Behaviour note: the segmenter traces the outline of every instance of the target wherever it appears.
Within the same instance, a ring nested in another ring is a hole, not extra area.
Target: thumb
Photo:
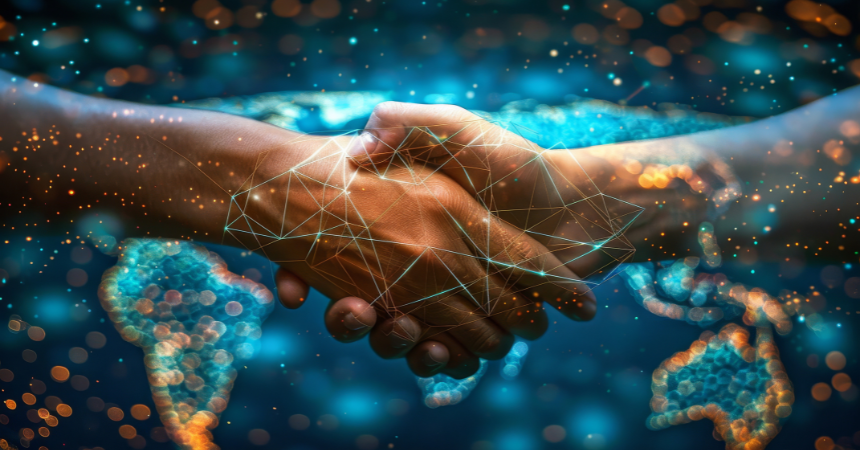
[[[355,163],[378,172],[382,175],[389,162],[413,167],[429,164],[439,168],[469,191],[482,191],[494,180],[501,179],[533,159],[542,149],[510,129],[488,121],[460,107],[452,105],[427,105],[393,102],[385,102],[376,106],[363,132],[354,138],[347,153]]]

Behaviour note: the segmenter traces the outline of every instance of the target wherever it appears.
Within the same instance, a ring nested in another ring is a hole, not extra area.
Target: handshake
[[[524,137],[522,131],[492,124],[458,107],[388,103],[377,106],[365,130],[356,136],[297,135],[280,149],[260,153],[251,175],[231,197],[226,232],[249,250],[260,252],[281,266],[277,276],[277,294],[284,307],[297,308],[303,304],[310,285],[334,300],[325,313],[326,328],[340,342],[352,342],[367,336],[374,351],[383,358],[405,358],[413,373],[424,378],[441,372],[455,378],[469,377],[480,368],[480,359],[500,359],[508,353],[516,336],[531,340],[544,334],[549,324],[547,309],[554,309],[573,321],[591,320],[596,313],[596,299],[589,286],[612,273],[613,268],[633,255],[633,246],[625,234],[644,209],[600,191],[609,185],[618,196],[646,197],[636,177],[619,178],[615,173],[622,169],[609,158],[584,151],[543,149]]]
[[[597,307],[590,285],[611,274],[614,266],[632,257],[633,243],[666,233],[667,239],[645,245],[646,257],[672,257],[689,247],[683,227],[698,224],[709,213],[734,201],[732,187],[738,184],[711,144],[740,140],[761,147],[762,128],[736,127],[731,135],[703,135],[566,150],[542,148],[525,137],[526,131],[491,123],[458,107],[384,103],[377,106],[364,132],[356,136],[305,135],[248,119],[207,111],[135,104],[88,97],[0,74],[0,103],[16,106],[0,120],[1,156],[7,155],[10,197],[40,206],[24,210],[9,226],[24,227],[52,212],[43,232],[69,233],[82,211],[106,211],[120,219],[125,237],[157,237],[231,243],[262,254],[281,266],[276,278],[280,302],[291,309],[302,305],[310,285],[334,300],[324,315],[327,328],[336,339],[348,343],[368,335],[372,348],[383,358],[405,358],[413,372],[425,378],[441,372],[455,378],[469,377],[479,369],[481,359],[502,359],[516,337],[535,340],[548,329],[550,308],[575,321],[591,320]],[[757,168],[755,153],[734,145],[746,159],[734,157],[734,166]],[[44,141],[53,144],[31,155]]]

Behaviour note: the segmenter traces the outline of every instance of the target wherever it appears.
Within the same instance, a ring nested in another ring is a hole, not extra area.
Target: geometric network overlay
[[[521,136],[524,131],[511,124],[493,124],[480,120],[452,125],[375,130],[370,133],[331,136],[303,135],[288,143],[290,147],[307,146],[312,150],[306,160],[282,163],[292,157],[285,151],[273,150],[260,156],[254,173],[233,196],[224,231],[250,250],[258,251],[289,270],[309,272],[310,284],[328,286],[327,295],[346,294],[366,299],[384,316],[395,317],[408,312],[426,326],[423,336],[402,336],[416,340],[469,322],[524,307],[535,301],[563,301],[524,294],[522,287],[549,284],[571,293],[584,294],[583,281],[594,285],[613,273],[614,267],[630,258],[635,250],[623,234],[643,208],[603,194],[578,162],[574,150],[543,150]],[[351,145],[376,146],[379,157],[359,168],[345,154]],[[394,233],[388,225],[396,221],[400,224]],[[469,314],[446,314],[451,308]]]

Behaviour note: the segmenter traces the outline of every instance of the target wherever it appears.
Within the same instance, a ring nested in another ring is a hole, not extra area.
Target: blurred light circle
[[[290,416],[288,420],[288,424],[292,429],[301,431],[307,429],[310,425],[310,419],[306,416],[302,414],[295,414]]]
[[[596,28],[592,25],[586,23],[582,23],[573,27],[571,32],[572,36],[578,43],[588,45],[595,44],[598,40],[599,34]]]
[[[80,392],[84,391],[88,389],[90,385],[89,379],[82,375],[75,375],[70,378],[70,383],[73,389]]]
[[[125,85],[129,80],[129,76],[126,70],[118,67],[108,70],[105,75],[105,82],[110,86],[117,87]]]
[[[377,448],[379,444],[378,438],[372,435],[366,434],[357,437],[355,441],[356,447],[360,450],[373,450]]]
[[[677,5],[673,3],[670,3],[662,6],[657,12],[657,18],[664,24],[670,26],[681,26],[685,21],[685,15],[683,10]]]
[[[849,375],[845,373],[836,373],[832,378],[831,383],[834,389],[840,392],[844,392],[848,390],[852,385],[852,381]]]
[[[80,347],[74,347],[69,350],[69,359],[73,362],[77,364],[82,364],[86,362],[88,358],[88,351]]]
[[[566,431],[563,426],[557,425],[549,425],[543,429],[543,436],[545,440],[552,443],[556,443],[562,441],[566,436]]]
[[[22,353],[22,358],[25,362],[29,363],[32,363],[36,361],[37,357],[37,356],[36,352],[30,349],[25,349]]]
[[[856,299],[860,299],[860,277],[851,277],[845,281],[844,288],[846,295],[851,298]],[[860,64],[857,65],[860,67]],[[860,60],[857,61],[860,62]]]
[[[314,0],[310,5],[310,9],[313,14],[314,15],[320,18],[327,19],[336,17],[341,12],[341,3],[337,0]]]
[[[97,397],[89,397],[86,401],[87,407],[90,411],[95,412],[100,412],[104,410],[105,404],[101,398]]]
[[[80,287],[86,284],[88,280],[88,276],[86,272],[79,268],[73,268],[68,271],[66,276],[66,280],[68,284],[74,287]]]
[[[618,26],[627,29],[635,29],[641,27],[643,23],[643,17],[636,9],[629,7],[623,7],[617,12],[615,16]]]
[[[826,365],[832,370],[837,371],[841,370],[845,367],[846,363],[846,358],[844,354],[838,351],[832,351],[827,354],[825,360]]]
[[[266,430],[262,429],[251,429],[248,434],[248,439],[253,445],[262,446],[268,444],[270,440],[270,435]]]
[[[105,335],[97,331],[91,331],[86,335],[85,340],[86,344],[91,348],[96,349],[100,349],[104,347],[106,343],[106,339]]]
[[[42,341],[46,335],[45,330],[40,327],[35,326],[28,328],[27,333],[29,338],[35,341]]]
[[[68,380],[70,374],[68,369],[63,366],[54,366],[50,372],[51,378],[55,381],[60,382],[64,382]]]
[[[137,436],[137,432],[135,428],[131,425],[126,424],[119,427],[119,432],[120,436],[126,439],[131,439]]]
[[[271,5],[272,12],[277,16],[282,17],[292,17],[297,15],[301,12],[302,6],[301,2],[298,0],[275,0]]]
[[[89,247],[84,246],[80,246],[72,249],[70,256],[72,261],[78,264],[85,264],[89,262],[92,258],[92,252]]]
[[[339,425],[339,421],[336,416],[330,414],[326,414],[319,417],[317,421],[317,426],[324,430],[329,431],[335,430]]]
[[[141,404],[137,404],[131,407],[130,413],[134,419],[142,421],[147,420],[151,416],[151,412],[149,407],[145,405]]]
[[[832,393],[831,387],[826,383],[821,382],[814,385],[811,390],[812,397],[816,400],[821,402],[825,401],[829,399]]]
[[[815,442],[815,450],[833,450],[835,446],[833,439],[827,436],[823,436],[818,438]]]
[[[665,48],[661,46],[651,46],[645,53],[645,59],[651,64],[657,67],[665,67],[670,65],[672,61],[672,57],[670,52]]]

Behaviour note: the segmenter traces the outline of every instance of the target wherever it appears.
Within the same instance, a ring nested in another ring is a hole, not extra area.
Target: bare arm
[[[230,197],[254,171],[254,164],[261,149],[281,149],[295,134],[263,123],[212,112],[136,104],[84,96],[19,78],[0,71],[0,171],[4,187],[2,197],[3,227],[9,230],[30,227],[45,232],[66,233],[81,212],[108,210],[121,214],[128,225],[127,235],[200,239],[221,241]]]

